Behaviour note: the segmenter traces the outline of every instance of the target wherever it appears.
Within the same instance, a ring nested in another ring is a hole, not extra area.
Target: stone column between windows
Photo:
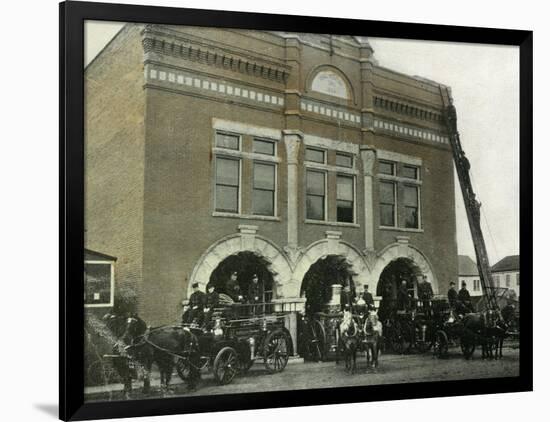
[[[373,176],[374,164],[376,156],[376,150],[367,146],[360,147],[360,152],[363,164],[364,188],[364,210],[365,250],[368,251],[374,251],[374,215],[373,192]]]
[[[297,131],[284,130],[283,133],[287,156],[287,216],[288,227],[287,228],[287,239],[288,247],[292,250],[296,250],[298,246],[298,159],[299,151],[302,139],[302,134]]]

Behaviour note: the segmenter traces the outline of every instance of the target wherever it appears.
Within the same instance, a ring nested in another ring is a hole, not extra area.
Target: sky
[[[474,192],[482,204],[481,222],[491,265],[507,255],[519,254],[519,47],[395,39],[368,38],[374,50],[374,56],[382,66],[410,75],[417,75],[451,86],[458,119],[458,125],[462,146],[471,164],[471,176]],[[123,24],[116,22],[85,22],[85,64],[89,63],[121,28]],[[457,178],[455,182],[458,254],[475,255],[459,185]]]

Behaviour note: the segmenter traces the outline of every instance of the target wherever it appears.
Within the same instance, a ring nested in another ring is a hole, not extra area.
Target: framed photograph
[[[61,159],[60,418],[74,420],[526,391],[532,390],[532,34],[527,31],[76,2],[60,3],[60,155]]]

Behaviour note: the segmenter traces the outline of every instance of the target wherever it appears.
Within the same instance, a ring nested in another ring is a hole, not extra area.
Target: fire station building
[[[416,276],[427,275],[436,293],[445,293],[449,282],[458,278],[453,160],[443,118],[439,83],[418,77],[408,76],[380,66],[367,39],[362,37],[171,26],[127,24],[86,68],[85,208],[86,248],[117,257],[115,266],[116,288],[129,287],[136,291],[140,315],[151,325],[176,322],[195,281],[204,289],[215,274],[222,279],[239,264],[238,257],[252,257],[262,264],[272,303],[305,303],[303,280],[312,265],[328,256],[339,256],[349,265],[351,278],[357,289],[366,284],[378,295],[380,280],[394,282],[405,273],[416,290]]]

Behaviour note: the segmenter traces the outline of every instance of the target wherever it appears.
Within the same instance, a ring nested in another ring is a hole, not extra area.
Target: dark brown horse
[[[184,359],[189,367],[189,376],[186,380],[190,389],[194,389],[200,377],[199,364],[198,342],[196,336],[188,330],[179,326],[148,329],[144,321],[136,315],[129,317],[109,316],[107,324],[115,334],[120,332],[119,338],[126,346],[123,352],[143,369],[144,381],[144,392],[150,392],[150,375],[153,363],[158,367],[161,379],[161,388],[167,392],[175,363],[179,359]],[[121,377],[124,379],[125,389],[131,388],[131,379],[124,369],[120,368]]]
[[[473,356],[473,351],[478,343],[482,349],[482,358],[493,358],[494,339],[494,335],[496,331],[500,313],[499,311],[488,310],[482,312],[465,314],[462,320],[463,330],[461,337],[461,344],[464,350],[468,351],[463,353],[467,359]]]

